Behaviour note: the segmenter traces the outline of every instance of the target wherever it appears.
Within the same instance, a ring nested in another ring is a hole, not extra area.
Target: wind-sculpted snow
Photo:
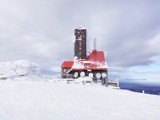
[[[32,75],[39,75],[40,71],[39,73],[39,66],[35,63],[29,62],[31,61],[23,60],[18,60],[20,61],[8,62],[1,62],[0,65],[0,79],[13,79],[17,77]]]

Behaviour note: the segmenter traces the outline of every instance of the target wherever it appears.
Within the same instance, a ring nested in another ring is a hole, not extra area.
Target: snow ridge
[[[20,61],[8,62],[0,62],[0,79],[3,80],[8,79],[12,79],[18,77],[26,76],[31,75],[40,75],[39,65],[35,63],[33,63],[27,60],[18,60]]]

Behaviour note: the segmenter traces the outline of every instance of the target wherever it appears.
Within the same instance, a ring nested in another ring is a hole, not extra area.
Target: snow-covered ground
[[[27,80],[22,77],[21,80],[0,80],[0,120],[160,120],[160,96],[144,94],[142,93],[137,93],[124,90],[120,90],[111,88],[104,87],[100,85],[90,84],[85,85],[79,84],[66,84],[66,81],[54,79],[45,79],[45,78],[37,80]]]
[[[29,61],[23,60],[18,61],[10,62],[4,62],[0,63],[0,120],[145,120],[160,120],[160,96],[137,93],[124,90],[115,89],[103,86],[99,84],[91,83],[87,83],[84,85],[85,82],[92,82],[89,78],[83,78],[78,79],[74,82],[72,81],[68,81],[56,78],[56,76],[45,75],[41,75],[39,69],[38,65]]]

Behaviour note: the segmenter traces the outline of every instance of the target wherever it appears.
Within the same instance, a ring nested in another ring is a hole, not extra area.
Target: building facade
[[[87,56],[86,42],[87,30],[84,28],[80,28],[82,27],[75,29],[74,33],[75,37],[74,50],[74,56],[78,58],[79,59],[85,59]]]

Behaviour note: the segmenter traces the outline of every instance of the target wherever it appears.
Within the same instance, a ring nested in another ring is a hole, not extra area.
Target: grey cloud
[[[89,36],[93,36],[97,37],[97,45],[98,49],[106,51],[108,56],[107,57],[112,72],[117,72],[115,65],[119,68],[125,69],[132,66],[149,64],[154,62],[156,60],[152,58],[160,54],[157,44],[155,45],[153,41],[159,41],[154,39],[160,32],[160,14],[159,16],[160,6],[159,8],[160,3],[158,0],[156,1],[145,0],[139,1],[138,0],[132,1],[122,0],[124,1],[98,0],[100,1],[83,0],[79,1],[75,0],[67,0],[69,1],[61,0],[22,0],[15,0],[11,1],[5,0],[0,2],[0,44],[2,45],[0,49],[0,61],[6,61],[18,59],[29,59],[40,64],[44,68],[51,68],[54,66],[60,66],[63,60],[73,59],[73,44],[72,40],[74,28],[80,25],[88,28],[88,32]]]

